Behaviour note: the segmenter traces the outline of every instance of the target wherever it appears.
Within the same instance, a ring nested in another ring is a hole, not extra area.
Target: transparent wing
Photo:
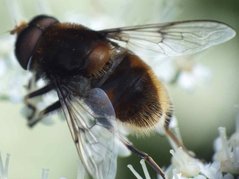
[[[109,29],[98,31],[110,40],[116,42],[133,51],[151,53],[160,55],[165,56],[172,56],[185,55],[195,53],[203,50],[210,47],[227,41],[235,36],[236,32],[232,28],[225,24],[217,21],[203,20],[196,20],[192,21],[184,21],[164,23],[158,24],[144,25],[128,27]]]
[[[59,96],[62,107],[64,113],[79,155],[84,165],[93,178],[100,179],[110,179],[115,178],[116,173],[117,161],[117,153],[118,153],[114,138],[114,127],[115,115],[114,110],[107,96],[103,90],[97,88],[90,91],[88,96],[86,98],[82,99],[68,92],[66,93],[62,87],[58,87],[57,91]]]

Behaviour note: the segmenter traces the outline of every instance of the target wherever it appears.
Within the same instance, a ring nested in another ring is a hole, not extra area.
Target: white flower
[[[1,80],[0,89],[0,98],[3,99],[8,99],[14,102],[19,102],[21,101],[24,94],[23,82],[25,81],[26,82],[29,76],[20,68],[18,63],[15,58],[13,52],[13,48],[14,38],[12,37],[1,37],[0,40],[0,82]]]
[[[219,127],[219,137],[215,141],[215,152],[212,163],[204,163],[198,159],[192,157],[186,152],[181,148],[177,148],[174,150],[169,150],[172,155],[172,160],[171,164],[164,172],[167,179],[226,179],[234,179],[234,175],[238,176],[239,172],[239,118],[237,121],[236,129],[235,133],[231,135],[231,137],[227,140],[226,132],[225,128]],[[142,179],[143,177],[134,169],[132,165],[128,165],[128,167],[137,179]],[[145,163],[142,166],[142,161],[141,163],[145,176],[145,178],[150,179],[146,166],[143,166]],[[162,179],[162,176],[158,175],[158,179]]]
[[[8,179],[8,172],[10,156],[9,154],[6,155],[5,162],[3,161],[1,153],[0,154],[0,179]],[[77,179],[86,179],[88,175],[87,174],[85,169],[84,171],[84,168],[81,162],[79,162],[78,172],[77,175]],[[49,179],[49,169],[44,169],[46,168],[42,169],[41,178],[42,179]],[[65,177],[61,177],[58,179],[68,179]],[[19,178],[21,178],[20,175]]]
[[[227,140],[226,129],[221,127],[219,129],[219,138],[216,139],[214,147],[215,149],[215,153],[213,157],[214,161],[219,163],[220,165],[220,167],[223,172],[227,172],[235,174],[239,174],[239,118],[237,121],[237,125],[236,132],[228,139]]]
[[[49,169],[42,169],[42,172],[41,179],[48,179],[49,171]]]
[[[157,76],[163,81],[167,83],[174,84],[176,84],[182,88],[188,91],[193,91],[194,89],[202,84],[210,82],[212,75],[210,69],[205,66],[197,62],[195,62],[197,57],[196,55],[192,55],[190,56],[186,56],[170,58],[164,59],[166,58],[161,58],[160,60],[157,58],[153,58],[149,63],[153,68]]]
[[[49,169],[42,169],[42,172],[41,179],[49,179]],[[58,179],[68,179],[65,177],[61,177]],[[83,178],[79,178],[80,179],[85,179]],[[78,178],[77,178],[77,179],[78,179]]]
[[[172,156],[172,161],[173,171],[177,173],[183,175],[181,176],[190,177],[197,176],[200,172],[200,168],[201,162],[197,159],[190,157],[181,147],[176,150],[177,151],[171,150],[170,149],[170,153],[171,153],[173,157]]]
[[[209,69],[206,67],[200,64],[194,64],[190,70],[188,72],[187,70],[181,71],[180,75],[179,73],[178,82],[179,86],[180,86],[189,91],[192,91],[199,84],[204,83],[210,81],[211,77],[211,73]]]
[[[142,159],[140,161],[141,167],[142,167],[145,178],[146,179],[151,179],[150,175],[149,174],[148,170],[146,166],[145,161],[146,160]],[[129,165],[126,166],[131,170],[131,171],[137,179],[143,179],[140,175],[133,167],[130,163]]]
[[[8,169],[10,156],[8,153],[6,156],[5,162],[3,161],[1,153],[0,154],[0,179],[8,179]]]
[[[213,179],[232,179],[234,178],[233,175],[228,173],[224,175],[222,171],[221,172],[220,164],[216,162],[213,162],[213,163],[202,165],[201,169],[201,173],[206,177],[204,178]]]
[[[153,66],[153,70],[154,68],[155,73],[158,77],[158,78],[167,83],[171,83],[173,82],[177,75],[177,68],[175,64],[175,61],[172,59],[163,59],[165,58],[161,59],[161,62],[158,62],[158,60],[159,59],[154,59]],[[157,65],[157,63],[161,64],[159,65]]]

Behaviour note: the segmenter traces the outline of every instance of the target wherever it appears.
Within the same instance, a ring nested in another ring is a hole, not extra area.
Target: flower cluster
[[[237,130],[228,140],[226,134],[226,129],[221,127],[219,129],[219,137],[216,139],[215,144],[215,153],[213,157],[214,161],[220,164],[220,168],[223,172],[227,172],[235,174],[239,174],[239,119],[237,122]]]
[[[14,46],[14,38],[12,37],[1,37],[0,40],[0,78],[1,82],[0,87],[0,99],[5,100],[9,100],[15,102],[20,102],[22,99],[24,92],[24,88],[21,87],[23,86],[22,82],[27,80],[28,76],[20,67],[19,69],[19,65],[15,58],[12,50]]]
[[[9,164],[10,156],[8,153],[6,156],[5,162],[2,158],[1,152],[0,154],[0,179],[7,179],[9,178],[8,175]],[[80,162],[78,169],[82,169],[78,171],[77,175],[77,179],[81,179],[86,177],[86,175],[87,175],[85,170],[82,170],[83,166],[82,165]],[[41,178],[42,179],[49,179],[49,169],[42,169]],[[65,177],[61,177],[58,179],[68,179]]]
[[[226,129],[221,127],[219,129],[219,137],[215,141],[215,153],[213,157],[213,161],[210,163],[205,163],[198,159],[191,156],[181,148],[177,148],[176,150],[169,150],[172,155],[172,161],[170,166],[165,169],[165,174],[167,178],[176,179],[232,179],[236,176],[239,176],[239,118],[237,121],[237,127],[235,133],[234,132],[228,140],[226,134]],[[4,162],[0,154],[0,179],[8,179],[8,171],[10,155],[8,153]],[[151,179],[144,160],[142,159],[140,162],[146,179]],[[82,170],[83,167],[81,163],[79,164],[78,179],[83,178],[87,175],[85,171],[86,170]],[[142,179],[143,177],[134,169],[132,165],[128,165],[128,167],[132,172],[137,179]],[[43,169],[41,179],[48,179],[49,171],[48,169]],[[159,174],[158,179],[163,179]],[[64,176],[59,179],[66,179]]]
[[[169,150],[172,155],[171,165],[165,169],[166,178],[175,179],[230,179],[234,179],[234,176],[239,176],[239,118],[237,121],[236,130],[228,140],[226,134],[226,129],[222,127],[219,127],[219,137],[215,141],[215,152],[213,157],[213,161],[210,163],[205,163],[198,159],[191,156],[180,147],[174,150]],[[142,166],[146,179],[150,179],[147,169],[143,160],[140,162]],[[134,169],[130,164],[129,168],[137,179],[143,179]],[[162,177],[158,175],[158,179],[162,179]]]

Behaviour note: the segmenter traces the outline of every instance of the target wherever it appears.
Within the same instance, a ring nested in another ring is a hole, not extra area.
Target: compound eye
[[[45,29],[54,24],[59,22],[58,20],[53,17],[43,15],[39,15],[32,19],[24,29],[19,32],[17,38],[15,48],[15,53],[18,60],[23,69],[27,70],[28,63],[30,59],[33,54],[35,47],[37,43]]]

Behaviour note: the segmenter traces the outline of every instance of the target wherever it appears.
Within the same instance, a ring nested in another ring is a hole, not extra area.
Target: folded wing
[[[67,94],[62,87],[58,86],[57,92],[60,99],[61,105],[69,127],[78,152],[81,159],[83,163],[87,170],[93,178],[100,179],[110,179],[115,178],[116,173],[117,161],[117,148],[115,142],[114,128],[115,116],[114,110],[107,96],[103,90],[97,88],[90,91],[87,97],[81,98],[70,93],[68,90]]]

